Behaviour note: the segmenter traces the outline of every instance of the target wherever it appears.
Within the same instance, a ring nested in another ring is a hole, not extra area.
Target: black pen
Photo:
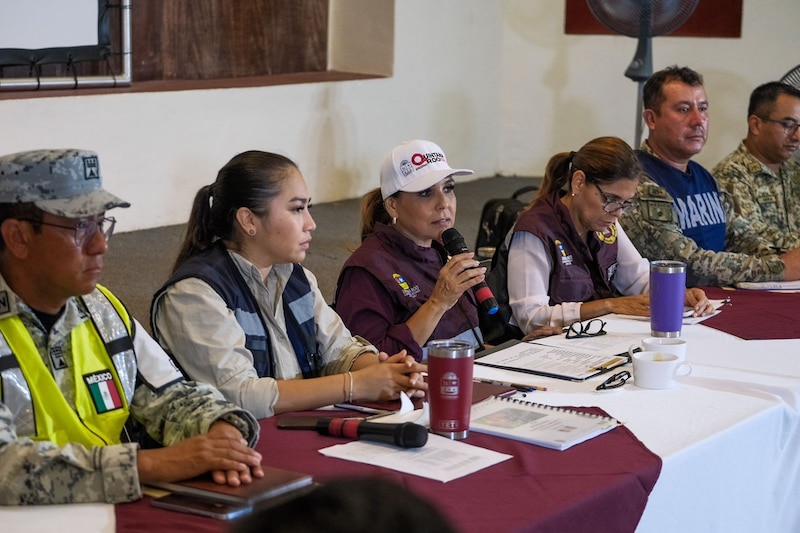
[[[546,391],[547,389],[546,387],[527,385],[488,379],[474,379],[479,382],[490,384],[507,387],[512,387],[521,392]]]

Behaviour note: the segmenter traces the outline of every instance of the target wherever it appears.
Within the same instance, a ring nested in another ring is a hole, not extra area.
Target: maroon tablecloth
[[[787,293],[753,290],[730,290],[717,287],[703,287],[710,299],[730,298],[730,305],[725,305],[719,314],[704,321],[703,324],[746,340],[792,339],[797,338],[800,331],[800,293]]]
[[[508,531],[620,533],[635,530],[661,469],[661,458],[650,452],[624,425],[562,452],[506,439],[475,433],[470,434],[466,443],[513,455],[511,459],[456,480],[444,483],[377,467],[323,456],[318,449],[347,441],[341,439],[321,436],[312,431],[278,430],[275,418],[261,420],[262,436],[257,449],[264,455],[264,464],[312,474],[319,483],[336,476],[374,475],[390,478],[433,502],[461,532],[504,532]],[[190,530],[194,533],[227,531],[228,523],[211,519],[157,509],[149,505],[149,497],[138,502],[116,505],[117,533],[146,531],[152,533]],[[599,408],[588,408],[583,410],[603,414]]]

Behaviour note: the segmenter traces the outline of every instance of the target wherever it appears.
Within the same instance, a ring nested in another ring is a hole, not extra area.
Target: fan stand
[[[638,149],[641,145],[643,130],[643,86],[652,74],[652,48],[651,44],[652,6],[650,0],[645,0],[642,5],[642,11],[640,15],[640,22],[639,37],[635,54],[624,75],[637,83],[637,102],[635,124],[635,140],[634,149]]]

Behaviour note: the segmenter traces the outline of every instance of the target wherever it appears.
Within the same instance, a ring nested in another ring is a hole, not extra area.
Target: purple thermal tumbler
[[[679,337],[682,325],[686,286],[686,264],[678,261],[659,260],[650,262],[650,311],[651,335],[657,337]]]

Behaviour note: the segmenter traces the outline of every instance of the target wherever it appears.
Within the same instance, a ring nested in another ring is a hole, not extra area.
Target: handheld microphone
[[[410,422],[400,423],[381,423],[369,422],[362,419],[342,418],[318,418],[316,422],[316,429],[319,434],[355,439],[360,439],[390,444],[404,448],[415,448],[422,447],[426,444],[428,437],[428,430],[424,426]]]
[[[480,309],[487,314],[492,315],[498,311],[499,307],[497,301],[488,285],[484,281],[472,287],[473,292],[479,304]],[[452,256],[463,253],[469,252],[463,237],[455,228],[449,228],[442,233],[442,241],[447,252]]]

